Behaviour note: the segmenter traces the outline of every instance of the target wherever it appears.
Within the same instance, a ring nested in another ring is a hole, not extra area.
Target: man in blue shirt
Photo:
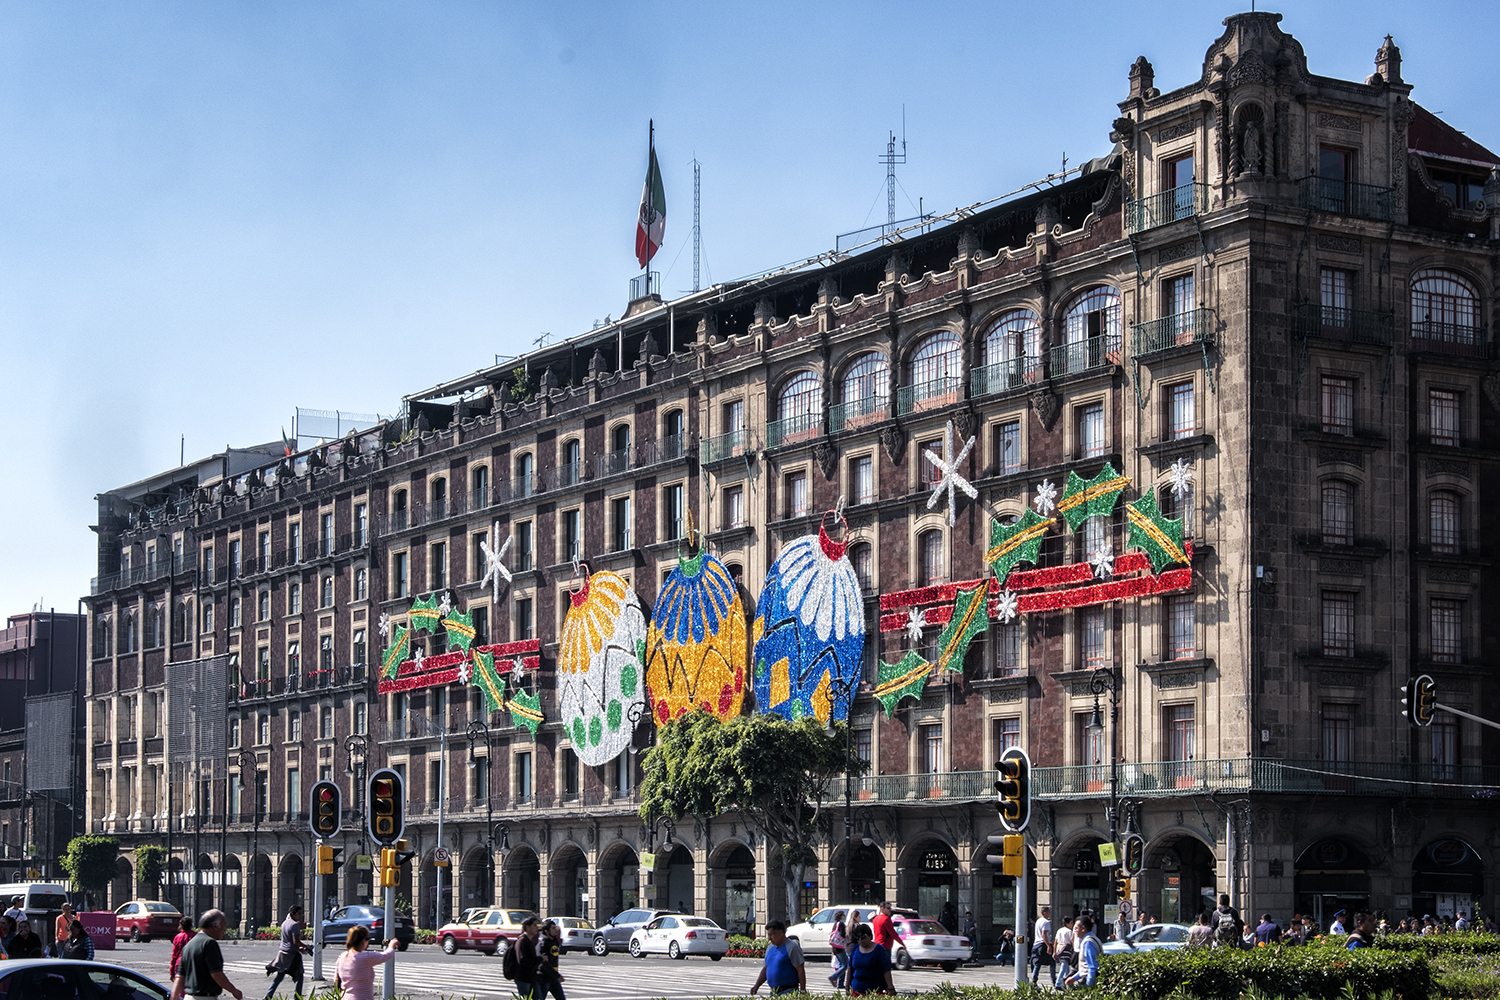
[[[767,937],[769,941],[763,966],[750,993],[755,996],[762,984],[769,985],[771,995],[795,991],[806,992],[806,982],[803,954],[799,942],[787,940],[785,924],[778,920],[767,924]]]
[[[1356,930],[1349,937],[1346,949],[1351,951],[1361,948],[1372,947],[1375,939],[1374,915],[1367,913],[1355,913]]]
[[[1261,923],[1255,929],[1255,940],[1257,945],[1268,945],[1280,943],[1282,939],[1282,933],[1280,927],[1273,920],[1270,914],[1264,914],[1261,919]]]

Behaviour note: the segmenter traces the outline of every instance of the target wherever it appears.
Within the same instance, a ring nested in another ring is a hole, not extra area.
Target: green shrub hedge
[[[1374,997],[1389,991],[1404,1000],[1426,1000],[1433,989],[1433,972],[1427,955],[1420,950],[1362,949],[1350,953],[1339,941],[1287,948],[1176,950],[1161,949],[1130,956],[1107,956],[1101,964],[1097,987],[1104,995],[1145,1000],[1161,1000],[1181,991],[1199,1000],[1237,1000],[1251,987],[1267,995],[1281,997],[1336,998],[1346,996],[1351,988],[1356,997]]]

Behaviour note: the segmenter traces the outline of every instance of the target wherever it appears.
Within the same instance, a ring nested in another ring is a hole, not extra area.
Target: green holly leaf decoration
[[[486,703],[486,711],[491,713],[503,709],[506,704],[505,693],[506,683],[495,668],[493,654],[476,649],[473,654],[474,666],[471,676],[471,682],[483,691]]]
[[[450,646],[461,648],[464,652],[468,653],[475,639],[476,633],[473,623],[472,612],[461,614],[455,610],[442,620],[442,624],[447,633]]]
[[[975,587],[965,590],[959,590],[953,608],[952,616],[938,639],[939,653],[934,669],[962,672],[964,659],[972,638],[987,627],[989,618],[987,611],[987,584],[982,582]]]
[[[1005,524],[997,520],[992,522],[990,545],[985,557],[985,562],[991,565],[997,579],[1003,583],[1016,564],[1023,561],[1034,564],[1038,561],[1042,540],[1050,526],[1056,523],[1054,518],[1044,518],[1029,507],[1014,524]]]
[[[435,632],[439,625],[441,617],[436,596],[430,594],[427,598],[415,600],[412,605],[408,616],[414,631]]]
[[[879,661],[877,686],[873,695],[885,708],[888,719],[892,715],[896,704],[902,699],[908,697],[920,699],[934,666],[914,650],[908,650],[902,660],[895,664]]]
[[[1181,519],[1169,519],[1161,515],[1154,492],[1149,492],[1126,507],[1129,525],[1127,547],[1139,548],[1146,553],[1151,562],[1154,574],[1159,574],[1165,566],[1173,564],[1188,564],[1189,560],[1183,548],[1183,525]]]
[[[383,678],[394,679],[397,675],[400,663],[404,662],[408,656],[410,631],[405,625],[393,625],[392,630],[392,641],[390,646],[383,651],[381,674]]]
[[[527,728],[534,740],[538,729],[543,720],[539,696],[517,688],[516,693],[507,703],[514,726]]]
[[[1064,494],[1058,504],[1058,511],[1068,523],[1074,532],[1090,517],[1110,515],[1116,507],[1120,493],[1131,482],[1107,463],[1093,479],[1085,481],[1074,472],[1069,472]]]

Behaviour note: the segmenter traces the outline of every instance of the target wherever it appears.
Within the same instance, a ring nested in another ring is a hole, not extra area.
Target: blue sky
[[[526,349],[541,331],[569,337],[622,310],[633,274],[633,224],[645,165],[647,119],[654,118],[669,203],[666,243],[656,262],[670,295],[691,288],[691,163],[703,164],[704,281],[733,279],[830,248],[836,235],[883,219],[884,138],[905,112],[909,162],[899,169],[898,214],[953,207],[1002,194],[1061,166],[1104,153],[1133,58],[1146,54],[1164,91],[1198,78],[1204,52],[1236,5],[1063,3],[916,4],[82,3],[50,1],[0,4],[0,419],[9,430],[0,485],[0,613],[74,606],[95,573],[94,495],[176,465],[181,434],[189,457],[278,437],[296,406],[391,413],[404,395]],[[1491,47],[1500,13],[1491,2],[1283,4],[1283,27],[1303,41],[1314,73],[1363,80],[1387,31],[1402,48],[1414,98],[1492,148],[1500,147]]]

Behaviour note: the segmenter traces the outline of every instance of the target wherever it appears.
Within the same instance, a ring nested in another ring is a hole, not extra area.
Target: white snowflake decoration
[[[512,579],[512,574],[502,561],[513,540],[509,535],[497,551],[490,548],[488,541],[481,541],[480,547],[486,562],[485,572],[480,582],[482,587],[489,583],[492,587],[492,598],[498,604],[502,579],[508,585]],[[497,520],[493,526],[491,539],[498,537],[499,525]]]
[[[384,639],[389,639],[391,623],[389,615],[383,614],[379,617],[378,628],[380,636]]]
[[[458,676],[458,680],[461,685],[468,685],[471,680],[471,674],[470,661],[466,660],[459,666]]]
[[[1049,480],[1045,480],[1037,488],[1035,497],[1033,502],[1038,512],[1044,516],[1056,509],[1056,500],[1058,493],[1056,485]]]
[[[927,625],[924,608],[912,608],[909,613],[906,631],[914,643],[921,640],[923,631]]]
[[[445,591],[438,606],[438,610],[440,617],[446,618],[452,612],[454,607],[451,598],[451,593]]]
[[[1018,597],[1014,592],[1006,590],[998,597],[996,610],[997,616],[1002,622],[1008,623],[1016,618],[1019,613],[1018,606]]]
[[[1114,556],[1111,543],[1106,541],[1100,548],[1088,554],[1088,562],[1093,567],[1096,578],[1102,579],[1112,574],[1113,570]]]
[[[928,510],[933,510],[946,491],[948,510],[947,522],[951,528],[955,523],[956,511],[956,490],[961,490],[972,499],[977,499],[977,491],[958,471],[973,447],[976,438],[971,436],[957,456],[953,456],[953,446],[954,425],[951,420],[946,424],[943,442],[943,454],[941,458],[931,451],[923,451],[924,458],[935,466],[942,475],[932,487],[932,494],[927,505]]]
[[[1192,467],[1186,459],[1179,458],[1169,468],[1169,477],[1170,486],[1175,498],[1179,500],[1191,489],[1194,476]]]

